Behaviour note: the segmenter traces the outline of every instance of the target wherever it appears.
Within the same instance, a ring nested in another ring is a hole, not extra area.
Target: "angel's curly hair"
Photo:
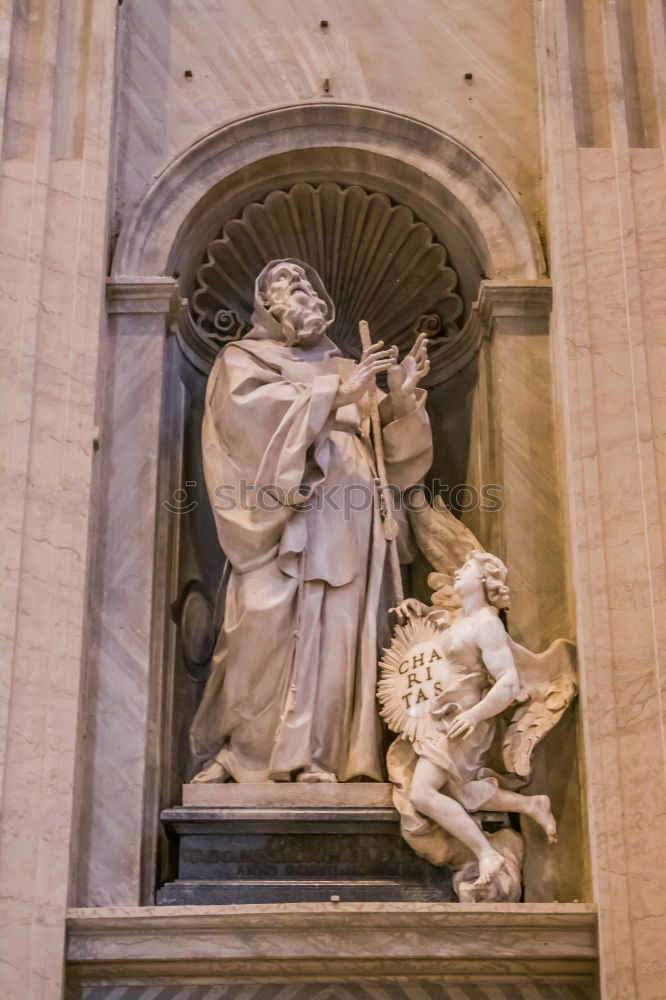
[[[506,583],[508,572],[507,568],[500,558],[490,553],[476,549],[469,552],[466,561],[474,559],[479,568],[487,599],[489,603],[497,609],[510,610],[510,590]]]

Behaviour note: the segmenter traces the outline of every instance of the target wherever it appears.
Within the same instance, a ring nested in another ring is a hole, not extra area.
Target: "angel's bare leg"
[[[485,836],[460,803],[440,791],[448,778],[447,772],[430,761],[419,757],[415,770],[411,793],[411,804],[416,810],[434,821],[441,827],[460,841],[473,852],[479,862],[479,875],[476,884],[485,885],[502,867],[505,861],[500,854],[493,849]]]
[[[497,810],[521,813],[530,817],[544,830],[549,843],[555,843],[557,839],[557,827],[555,819],[551,811],[551,806],[549,797],[545,795],[537,795],[529,796],[503,789],[498,789],[491,799],[482,806],[486,810]]]

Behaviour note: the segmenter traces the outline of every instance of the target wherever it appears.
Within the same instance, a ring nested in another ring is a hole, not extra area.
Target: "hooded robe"
[[[368,401],[333,409],[339,386],[351,375],[356,363],[344,358],[326,335],[313,346],[288,346],[279,324],[261,304],[260,285],[272,261],[257,279],[252,331],[241,341],[230,343],[214,362],[207,387],[202,437],[205,477],[221,546],[230,564],[223,625],[216,644],[210,674],[191,731],[192,750],[199,758],[215,757],[236,781],[287,780],[301,769],[332,772],[340,782],[360,777],[382,780],[381,734],[376,701],[378,622],[387,622],[388,590],[383,584],[387,551],[376,496],[374,455],[370,441]],[[419,482],[431,465],[432,447],[424,390],[417,390],[417,405],[407,417],[393,421],[389,396],[379,404],[388,477],[401,491]],[[334,320],[334,308],[316,271],[301,263],[317,294],[327,303],[327,325]]]

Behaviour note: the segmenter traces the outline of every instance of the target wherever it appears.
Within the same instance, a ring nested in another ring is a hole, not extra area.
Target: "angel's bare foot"
[[[315,770],[307,770],[299,773],[296,778],[297,782],[308,783],[334,783],[338,781],[335,774],[330,772]]]
[[[192,783],[221,783],[226,781],[229,777],[229,773],[217,760],[213,759],[198,772],[192,779]]]
[[[497,851],[491,850],[479,857],[478,861],[479,865],[479,874],[473,885],[476,886],[483,886],[489,884],[493,877],[499,874],[504,865],[504,858]]]
[[[545,795],[530,796],[528,800],[529,808],[526,813],[543,829],[547,837],[548,843],[553,844],[557,842],[557,827],[556,822],[551,810],[551,806],[549,797]]]

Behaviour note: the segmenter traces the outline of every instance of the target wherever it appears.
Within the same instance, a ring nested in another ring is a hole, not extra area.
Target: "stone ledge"
[[[552,282],[548,279],[536,279],[529,281],[485,279],[481,282],[477,299],[473,307],[479,314],[484,324],[488,326],[494,318],[504,317],[547,318],[552,308]]]
[[[248,784],[225,783],[215,784],[191,783],[182,785],[182,806],[284,808],[295,806],[303,807],[378,808],[393,809],[392,786],[386,783],[364,782],[334,783],[263,782]]]
[[[313,981],[331,976],[356,978],[402,975],[463,976],[470,982],[495,982],[499,974],[517,982],[537,975],[555,983],[573,980],[592,983],[597,968],[596,907],[585,904],[481,904],[477,905],[417,903],[303,903],[251,905],[83,909],[68,910],[67,962],[71,980],[81,983],[108,982],[177,982],[186,976],[188,982],[210,982],[222,976],[254,982],[273,976],[287,976],[287,981]]]
[[[178,283],[174,278],[166,276],[147,277],[143,276],[117,276],[106,280],[106,291],[107,313],[112,314],[135,314],[146,313],[167,315],[174,309],[177,301]]]

